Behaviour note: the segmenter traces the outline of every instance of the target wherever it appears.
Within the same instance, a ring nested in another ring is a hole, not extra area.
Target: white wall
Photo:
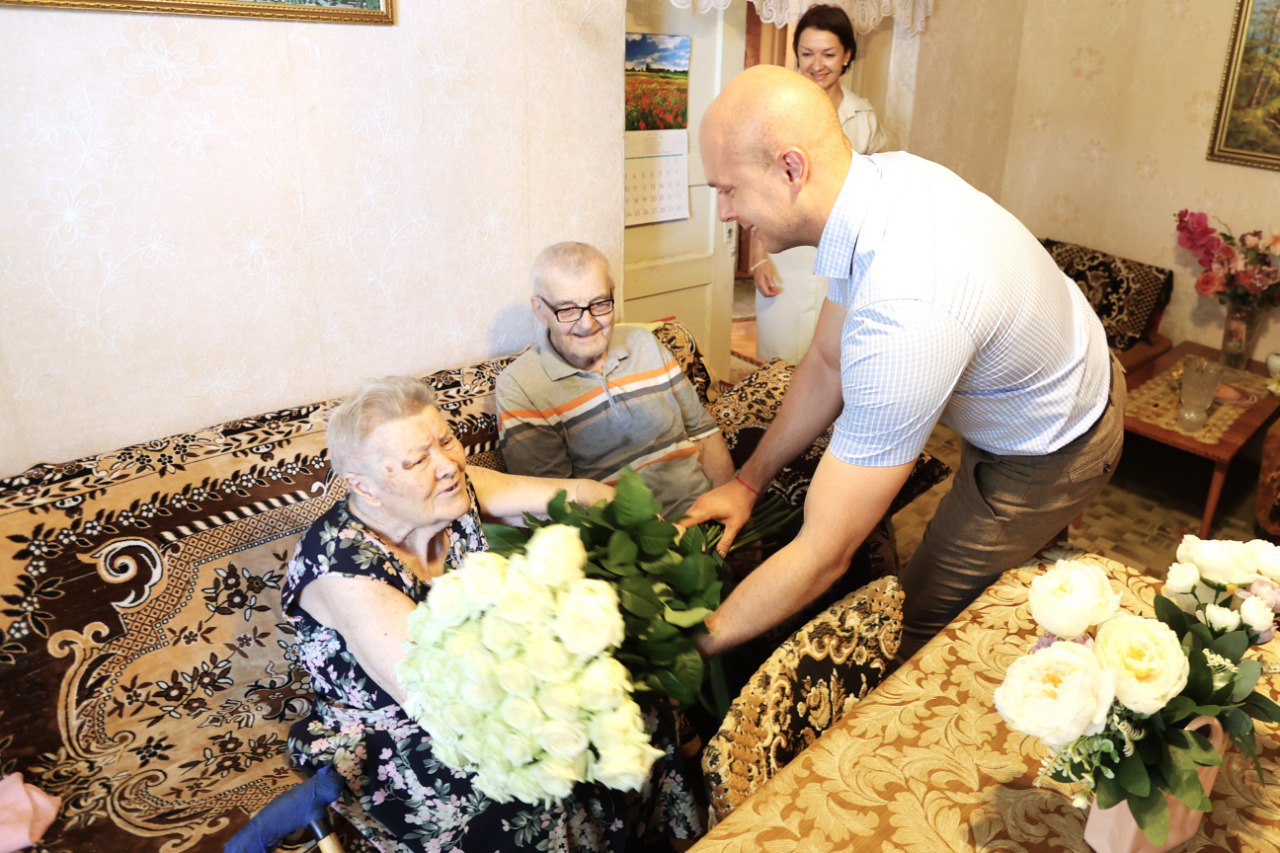
[[[395,372],[425,372],[516,349],[531,340],[526,271],[535,253],[548,242],[571,238],[593,242],[621,266],[623,0],[552,0],[515,4],[490,0],[401,0],[395,27],[0,8],[0,475],[16,472],[36,461],[55,462],[267,410],[339,395],[365,377]]]

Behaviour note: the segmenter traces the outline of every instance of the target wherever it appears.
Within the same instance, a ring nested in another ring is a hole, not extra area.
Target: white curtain
[[[933,11],[934,0],[827,0],[846,9],[857,33],[865,33],[877,29],[885,17],[893,17],[898,31],[909,36],[922,33],[927,18]],[[749,0],[754,3],[760,19],[781,28],[796,22],[806,10],[820,0]],[[684,9],[692,8],[699,12],[726,8],[734,0],[670,0],[673,6]]]

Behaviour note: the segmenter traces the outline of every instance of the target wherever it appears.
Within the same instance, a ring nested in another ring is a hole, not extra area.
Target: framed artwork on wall
[[[1280,0],[1239,0],[1220,91],[1218,108],[1208,154],[1209,160],[1280,170]]]
[[[394,0],[0,0],[0,6],[16,6],[107,11],[139,12],[236,17],[390,25],[394,23]]]

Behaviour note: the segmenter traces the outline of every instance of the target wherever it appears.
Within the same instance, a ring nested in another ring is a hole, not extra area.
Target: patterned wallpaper
[[[363,378],[393,372],[424,372],[518,349],[532,338],[526,270],[541,246],[567,237],[594,242],[619,266],[622,246],[622,79],[624,0],[553,0],[516,4],[494,0],[399,2],[396,26],[380,27],[0,8],[0,177],[0,475],[243,416],[341,394]]]

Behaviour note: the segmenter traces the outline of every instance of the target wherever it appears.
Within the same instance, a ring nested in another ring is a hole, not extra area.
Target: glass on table
[[[1207,360],[1199,356],[1189,355],[1184,358],[1181,383],[1181,390],[1178,413],[1178,425],[1188,431],[1196,431],[1202,428],[1207,420],[1207,409],[1213,401],[1222,377],[1222,366],[1219,362]]]

